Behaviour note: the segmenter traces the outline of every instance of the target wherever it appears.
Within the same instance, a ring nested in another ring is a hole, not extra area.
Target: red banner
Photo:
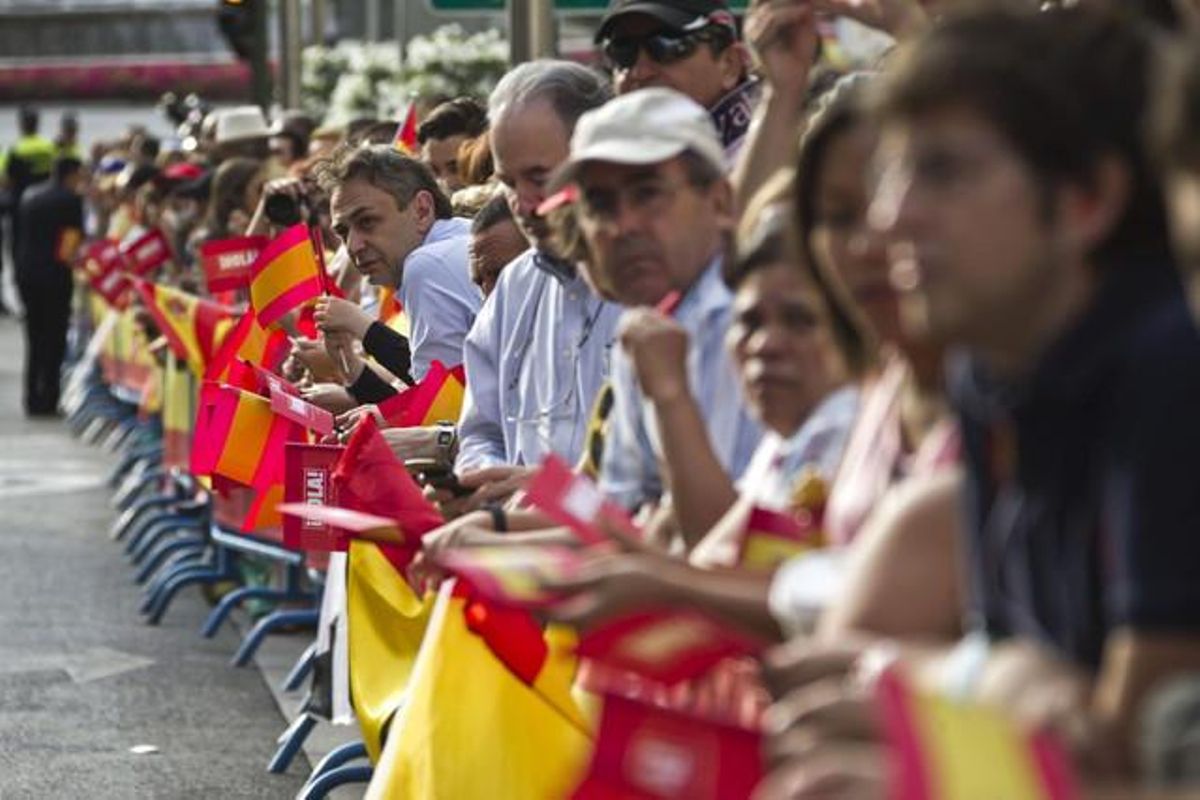
[[[213,292],[248,288],[250,277],[251,267],[270,240],[263,236],[251,236],[216,240],[205,243],[200,250],[201,263],[208,290]]]
[[[587,776],[572,796],[572,800],[626,800],[630,798],[687,798],[691,800],[718,800],[750,797],[764,773],[762,754],[765,748],[760,733],[649,705],[636,700],[609,694],[605,696],[596,746]]]
[[[337,488],[330,476],[345,447],[337,445],[308,444],[290,441],[285,447],[285,466],[284,499],[287,503],[301,503],[314,506],[336,505],[338,500]],[[283,542],[286,547],[297,550],[314,550],[321,551],[344,550],[346,546],[345,536],[327,523],[286,514],[283,519]]]
[[[172,257],[171,248],[164,234],[159,229],[153,229],[146,234],[121,248],[129,265],[130,271],[138,277],[146,277],[157,270]]]

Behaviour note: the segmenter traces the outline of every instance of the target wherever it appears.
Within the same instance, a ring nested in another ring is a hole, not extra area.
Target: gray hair
[[[576,122],[584,113],[602,105],[612,97],[611,87],[607,79],[596,71],[572,61],[543,59],[524,63],[513,68],[504,75],[491,93],[488,103],[488,120],[493,126],[506,113],[537,101],[548,102],[567,130],[573,130]]]
[[[314,176],[322,190],[330,194],[351,180],[364,179],[373,186],[392,195],[401,210],[405,209],[419,191],[428,191],[433,201],[435,219],[448,219],[454,214],[450,202],[439,186],[428,166],[417,160],[401,154],[390,145],[356,145],[346,142],[314,167]]]

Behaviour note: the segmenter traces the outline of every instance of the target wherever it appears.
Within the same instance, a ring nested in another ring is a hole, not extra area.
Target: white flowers
[[[407,43],[405,62],[401,62],[396,42],[368,43],[346,40],[331,48],[312,46],[305,49],[302,61],[302,104],[307,111],[325,118],[326,124],[343,124],[356,117],[396,118],[398,112],[415,99],[430,103],[461,95],[486,96],[507,67],[508,45],[496,28],[467,36],[458,24],[448,24],[437,29],[427,36],[416,36]]]

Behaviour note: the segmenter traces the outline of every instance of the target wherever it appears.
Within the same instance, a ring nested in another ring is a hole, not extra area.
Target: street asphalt
[[[114,516],[104,481],[116,457],[71,438],[60,421],[28,422],[21,413],[19,385],[24,350],[20,324],[10,316],[0,318],[0,592],[0,798],[289,798],[296,794],[309,767],[298,759],[288,775],[270,775],[264,770],[285,722],[258,668],[232,669],[227,662],[237,643],[237,632],[228,626],[210,641],[197,633],[208,607],[197,591],[182,592],[159,627],[147,627],[138,616],[139,595],[120,547],[107,537]]]

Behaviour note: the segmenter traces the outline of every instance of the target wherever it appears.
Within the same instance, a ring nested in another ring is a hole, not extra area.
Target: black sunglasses
[[[637,62],[639,51],[644,50],[655,63],[662,64],[670,64],[687,58],[695,52],[699,44],[704,41],[719,41],[719,37],[707,28],[696,32],[686,33],[660,32],[639,37],[613,38],[606,39],[601,46],[605,56],[614,67],[622,69],[629,69]]]

